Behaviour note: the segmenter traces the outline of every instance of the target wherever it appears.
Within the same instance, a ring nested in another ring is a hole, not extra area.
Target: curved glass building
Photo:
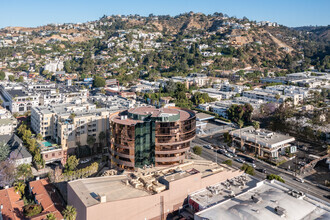
[[[135,167],[154,166],[164,166],[182,163],[185,157],[185,153],[190,149],[190,141],[195,137],[196,131],[196,119],[194,111],[174,107],[158,109],[152,106],[145,106],[130,109],[126,111],[114,113],[110,116],[111,132],[111,142],[110,151],[112,164],[120,168],[127,169],[134,169]]]

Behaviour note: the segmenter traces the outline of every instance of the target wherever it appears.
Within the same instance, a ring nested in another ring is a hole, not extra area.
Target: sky
[[[276,22],[291,27],[314,25],[322,26],[330,24],[330,0],[162,0],[82,0],[0,0],[0,28],[12,26],[34,27],[52,23],[76,23],[96,20],[105,15],[115,15],[119,14],[123,15],[136,14],[147,16],[152,13],[155,15],[176,15],[187,12],[201,12],[205,14],[212,14],[215,12],[221,12],[230,16],[235,16],[239,18],[245,16],[251,20],[261,21],[266,20]]]

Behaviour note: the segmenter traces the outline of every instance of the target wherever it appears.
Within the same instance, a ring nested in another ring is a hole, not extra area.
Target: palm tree
[[[96,141],[95,137],[94,137],[90,135],[87,137],[87,143],[91,149],[92,151],[93,154],[93,147]]]
[[[17,174],[18,178],[19,178],[23,177],[24,183],[28,178],[33,177],[31,165],[29,164],[22,164],[17,167]]]
[[[62,213],[65,220],[75,220],[76,218],[77,213],[76,208],[72,207],[74,206],[67,205],[65,210]]]
[[[47,215],[46,218],[48,220],[57,220],[56,216],[52,213],[51,213]]]
[[[241,120],[240,119],[237,123],[240,129],[240,143],[241,141],[240,146],[242,149],[242,144],[241,133],[241,129],[244,125],[244,122]]]
[[[101,131],[99,134],[99,141],[101,145],[102,149],[101,147],[102,151],[103,152],[101,152],[103,156],[104,139],[105,140],[106,139],[106,135],[105,132]]]
[[[21,196],[23,196],[25,191],[26,184],[24,182],[18,181],[20,182],[16,182],[14,185],[14,188],[15,192],[19,192]]]

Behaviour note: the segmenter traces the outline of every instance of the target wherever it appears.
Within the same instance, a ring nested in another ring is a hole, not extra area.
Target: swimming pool
[[[43,144],[45,147],[49,147],[53,145],[49,142],[47,141],[45,142],[43,142]]]

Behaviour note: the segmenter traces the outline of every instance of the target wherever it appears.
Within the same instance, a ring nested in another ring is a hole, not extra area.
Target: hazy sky
[[[330,0],[162,0],[120,0],[116,1],[112,0],[48,0],[0,0],[0,28],[10,26],[27,26],[25,27],[38,26],[53,23],[59,23],[82,22],[96,20],[104,15],[120,14],[124,15],[133,14],[148,15],[152,13],[156,15],[161,14],[177,15],[181,13],[192,11],[197,12],[202,12],[206,14],[212,14],[215,12],[219,12],[240,18],[245,16],[252,20],[262,21],[263,20],[275,21],[281,24],[292,27],[296,26],[313,25],[326,25],[330,24]]]

